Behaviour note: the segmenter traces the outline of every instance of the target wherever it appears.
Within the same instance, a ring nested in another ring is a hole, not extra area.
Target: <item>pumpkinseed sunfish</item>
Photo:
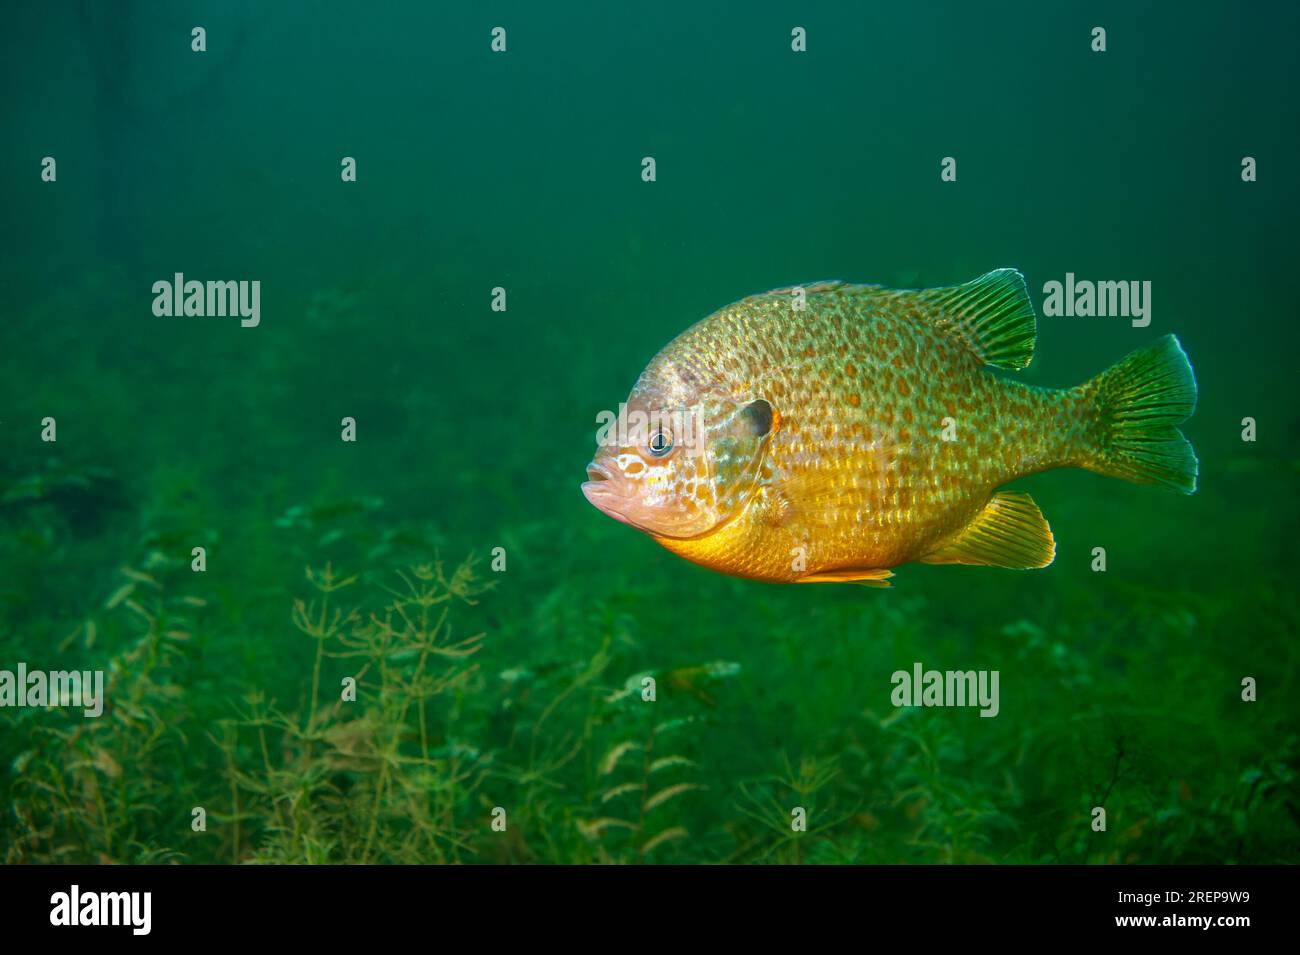
[[[1193,370],[1172,334],[1137,350],[1092,380],[1071,389],[1042,388],[995,376],[984,368],[1023,369],[1033,357],[1035,313],[1020,272],[1002,268],[961,286],[926,290],[898,290],[833,281],[775,290],[729,305],[692,326],[663,348],[642,372],[616,422],[607,419],[582,492],[601,511],[648,534],[674,554],[726,574],[778,582],[850,581],[887,587],[891,568],[911,561],[1041,569],[1055,558],[1055,542],[1048,524],[1028,493],[996,489],[1022,476],[1060,467],[1076,467],[1191,494],[1199,467],[1191,445],[1176,427],[1193,413],[1197,392]]]

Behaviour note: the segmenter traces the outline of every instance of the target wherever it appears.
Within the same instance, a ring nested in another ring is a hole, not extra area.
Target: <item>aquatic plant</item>
[[[241,717],[224,723],[214,740],[224,753],[231,790],[231,861],[241,860],[246,849],[259,862],[444,862],[461,860],[471,851],[462,810],[480,783],[487,756],[455,736],[454,711],[478,670],[470,658],[481,649],[482,633],[461,637],[451,619],[456,604],[472,605],[490,585],[478,579],[469,560],[447,573],[441,561],[396,573],[397,586],[378,610],[346,602],[359,576],[339,576],[331,566],[306,571],[314,596],[293,603],[293,625],[314,643],[310,690],[298,712],[286,712],[259,690],[249,695]]]
[[[122,567],[119,585],[103,604],[102,613],[81,622],[62,643],[65,649],[77,642],[85,652],[94,648],[101,631],[124,631],[128,644],[105,663],[104,714],[88,720],[80,708],[19,711],[5,736],[22,738],[29,746],[11,761],[14,830],[7,840],[7,862],[160,862],[182,856],[178,834],[188,830],[187,795],[198,775],[187,761],[185,646],[193,640],[196,619],[207,603],[201,598],[175,591],[176,562],[155,551],[140,568]]]
[[[616,587],[596,598],[572,576],[554,577],[538,599],[522,601],[480,574],[473,560],[445,566],[430,550],[432,535],[384,525],[366,500],[281,509],[283,541],[232,573],[200,575],[173,556],[189,539],[209,539],[202,502],[187,513],[183,480],[175,504],[146,514],[137,559],[122,567],[53,644],[58,665],[106,669],[110,706],[101,720],[60,709],[0,710],[1,794],[9,805],[0,838],[8,862],[731,862],[771,863],[1283,861],[1298,848],[1296,735],[1283,732],[1284,711],[1238,704],[1215,683],[1231,649],[1213,641],[1201,656],[1170,659],[1162,650],[1235,625],[1231,605],[1173,593],[1118,588],[1110,599],[1127,610],[1122,624],[1090,591],[1065,589],[1055,612],[967,633],[940,625],[922,586],[885,604],[835,594],[798,618],[770,591],[745,601],[761,639],[721,645],[743,659],[672,665],[693,643],[648,641],[641,622],[673,586],[670,581]],[[866,707],[897,662],[940,656],[1001,668],[1014,687],[996,720],[965,712]],[[728,602],[677,594],[706,648],[727,630]],[[510,575],[511,587],[538,593],[536,551],[554,545],[546,536],[516,532],[511,552],[535,555]],[[328,551],[305,572],[305,592],[295,599],[269,574],[295,552]],[[1253,635],[1257,652],[1284,657],[1293,651],[1281,620],[1259,622]],[[1260,743],[1242,748],[1232,726],[1253,725]],[[1089,812],[1102,803],[1109,831],[1093,832]],[[25,644],[5,630],[0,645],[11,659]],[[815,686],[793,706],[791,690]],[[36,620],[60,617],[37,605]]]
[[[665,825],[656,810],[670,801],[700,788],[700,784],[673,777],[696,765],[692,759],[664,748],[668,735],[689,725],[689,717],[649,723],[642,737],[620,740],[607,750],[600,762],[598,771],[606,786],[596,795],[599,815],[576,820],[578,831],[595,845],[595,860],[601,862],[629,861],[642,862],[653,856],[656,849],[670,842],[688,838],[690,833],[683,825]]]

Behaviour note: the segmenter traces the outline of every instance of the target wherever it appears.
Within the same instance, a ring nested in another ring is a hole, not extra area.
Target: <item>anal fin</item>
[[[984,508],[958,535],[936,551],[919,558],[919,562],[933,564],[969,564],[1022,569],[1039,568],[1049,565],[1055,557],[1055,543],[1050,527],[1030,495],[1022,492],[1001,491],[994,494]]]

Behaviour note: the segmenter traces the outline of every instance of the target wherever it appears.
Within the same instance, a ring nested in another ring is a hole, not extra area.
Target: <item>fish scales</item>
[[[707,408],[697,463],[677,468],[647,447],[621,449],[616,457],[635,474],[598,452],[583,491],[605,512],[646,532],[684,558],[726,573],[775,581],[853,580],[880,585],[892,567],[911,561],[1032,567],[1048,564],[1055,550],[1050,530],[1028,495],[995,490],[1009,481],[1054,467],[1077,466],[1185,490],[1195,476],[1195,458],[1185,440],[1169,424],[1190,414],[1196,387],[1185,357],[1172,336],[1084,385],[1065,389],[1035,387],[989,373],[986,365],[1021,368],[1032,354],[1034,316],[1019,272],[1000,270],[956,288],[913,291],[831,282],[769,292],[727,306],[680,334],[649,363],[627,403],[641,410]],[[1168,406],[1139,433],[1130,421],[1154,401]]]

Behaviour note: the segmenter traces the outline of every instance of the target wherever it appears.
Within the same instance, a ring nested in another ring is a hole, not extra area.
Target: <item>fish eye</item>
[[[672,436],[664,430],[660,429],[652,436],[648,446],[650,453],[656,457],[662,457],[668,454],[672,450],[673,444]]]

